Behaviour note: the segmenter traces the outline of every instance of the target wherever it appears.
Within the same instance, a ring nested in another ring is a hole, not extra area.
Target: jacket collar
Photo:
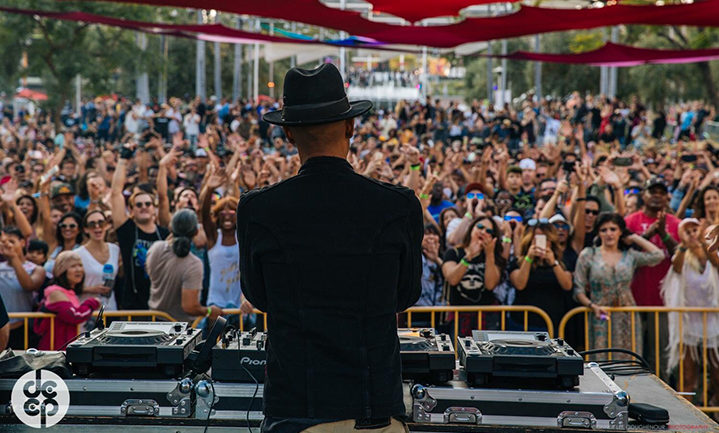
[[[350,163],[345,159],[336,157],[324,156],[316,156],[318,157],[313,157],[307,160],[301,167],[298,174],[320,171],[354,171],[354,170]]]

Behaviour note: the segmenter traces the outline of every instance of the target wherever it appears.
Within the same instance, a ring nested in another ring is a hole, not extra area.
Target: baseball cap
[[[468,184],[465,189],[465,193],[469,192],[470,191],[478,191],[483,192],[482,184],[475,182],[472,183]]]
[[[682,230],[683,227],[689,224],[693,224],[700,225],[700,221],[698,219],[694,218],[685,218],[679,223],[678,228],[680,230]]]
[[[536,164],[534,160],[529,158],[525,158],[520,161],[519,166],[521,170],[536,170]]]
[[[570,232],[572,228],[572,224],[568,222],[564,216],[560,214],[555,214],[549,219],[549,223],[553,224],[558,222],[567,224],[570,228]]]
[[[666,184],[663,179],[657,176],[653,176],[645,182],[644,189],[647,190],[651,189],[653,187],[658,186],[662,187],[665,191],[668,191],[668,188]]]
[[[71,195],[75,195],[74,189],[71,184],[65,183],[59,183],[52,187],[50,197],[52,199],[58,196],[67,194]]]

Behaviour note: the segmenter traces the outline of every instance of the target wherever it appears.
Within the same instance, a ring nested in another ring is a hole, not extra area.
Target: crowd
[[[546,311],[556,332],[561,318],[576,305],[590,307],[589,347],[614,347],[632,348],[631,325],[635,326],[637,351],[653,359],[654,329],[660,329],[663,370],[674,369],[683,358],[685,390],[697,387],[703,319],[699,313],[685,313],[681,328],[676,314],[662,315],[657,328],[653,316],[608,312],[608,306],[682,306],[719,307],[719,257],[716,252],[719,216],[719,151],[702,134],[706,121],[716,118],[715,109],[696,102],[673,106],[665,111],[649,111],[636,97],[629,102],[576,93],[561,99],[524,100],[519,106],[498,107],[476,101],[468,105],[431,100],[398,102],[393,110],[377,110],[357,121],[348,159],[355,171],[378,181],[400,184],[414,190],[423,207],[426,223],[423,244],[422,295],[417,305],[532,305]],[[275,184],[296,174],[301,164],[297,150],[280,129],[261,120],[264,113],[279,107],[270,100],[261,104],[171,99],[167,104],[101,98],[85,101],[78,112],[64,111],[59,125],[44,112],[14,114],[7,103],[0,121],[2,210],[0,297],[9,312],[45,311],[57,313],[53,344],[57,350],[76,334],[77,325],[92,326],[92,313],[102,305],[107,309],[162,310],[178,320],[213,319],[231,307],[250,314],[253,306],[243,298],[240,283],[235,211],[242,192]],[[473,329],[499,327],[499,314],[464,314],[439,317],[437,326],[465,335]],[[719,390],[719,316],[709,314],[707,332],[712,389]],[[30,345],[46,350],[51,345],[47,318],[29,325]],[[4,327],[12,348],[24,348],[24,321],[13,319]],[[584,320],[569,321],[566,338],[576,347],[584,348]],[[507,327],[518,330],[525,328],[522,313],[506,315]],[[530,314],[527,326],[533,330],[547,329],[543,318]],[[680,328],[684,344],[683,353],[679,353]]]

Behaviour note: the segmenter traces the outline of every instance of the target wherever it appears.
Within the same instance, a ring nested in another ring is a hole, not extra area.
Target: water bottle
[[[108,287],[112,289],[114,285],[114,278],[113,276],[114,272],[114,268],[112,264],[107,263],[103,267],[103,286]],[[109,298],[111,296],[111,292],[106,295],[102,295]]]

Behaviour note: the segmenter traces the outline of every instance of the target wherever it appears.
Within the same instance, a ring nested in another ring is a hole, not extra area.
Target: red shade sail
[[[496,3],[500,0],[418,0],[408,1],[386,0],[368,0],[373,6],[373,12],[377,13],[381,12],[391,14],[402,18],[410,22],[416,22],[428,18],[446,16],[458,16],[461,10],[469,6]],[[508,0],[504,2],[516,2],[519,0]]]
[[[32,90],[27,88],[24,88],[18,92],[15,96],[19,98],[23,98],[30,99],[37,101],[44,101],[48,99],[47,95],[41,92]]]
[[[210,9],[299,22],[346,31],[354,35],[367,37],[386,43],[424,45],[435,47],[450,48],[464,43],[522,36],[557,31],[594,28],[624,24],[667,25],[686,25],[712,27],[719,26],[719,0],[696,1],[691,4],[656,6],[617,5],[585,9],[561,9],[521,6],[516,12],[497,17],[467,18],[458,23],[439,26],[400,26],[371,21],[363,17],[359,13],[332,8],[314,0],[122,0],[126,2],[191,8]],[[430,5],[430,0],[417,0],[405,5],[409,8],[417,4]],[[452,4],[461,5],[461,1],[457,0]],[[433,2],[440,4],[445,0]],[[434,15],[427,12],[422,15]]]
[[[519,51],[505,55],[494,55],[493,57],[515,60],[537,61],[553,63],[574,64],[581,64],[597,66],[611,66],[624,67],[648,64],[688,63],[719,59],[719,48],[694,50],[672,50],[640,48],[611,43],[607,43],[600,48],[589,52],[574,54],[556,54]]]

